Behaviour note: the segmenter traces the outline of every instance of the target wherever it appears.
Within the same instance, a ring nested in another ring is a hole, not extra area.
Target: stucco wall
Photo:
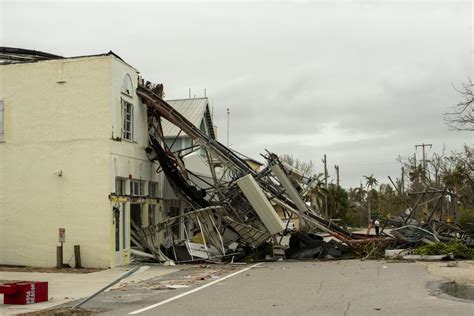
[[[0,66],[0,97],[5,103],[5,142],[0,144],[0,264],[9,264],[35,266],[55,266],[58,241],[58,228],[66,228],[66,239],[64,255],[64,263],[74,264],[73,245],[81,245],[82,264],[87,267],[109,267],[112,217],[108,197],[110,190],[110,167],[111,67],[112,56],[94,57]]]

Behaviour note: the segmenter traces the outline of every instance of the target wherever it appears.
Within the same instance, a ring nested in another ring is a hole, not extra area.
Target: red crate
[[[48,301],[48,282],[23,281],[21,282],[10,283],[4,284],[0,284],[0,293],[4,293],[4,304],[15,304],[20,305],[31,304],[41,302]]]

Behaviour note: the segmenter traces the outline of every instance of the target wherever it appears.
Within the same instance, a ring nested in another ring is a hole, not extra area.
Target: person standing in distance
[[[376,235],[379,236],[380,234],[380,222],[378,218],[376,218],[374,222],[375,230]]]

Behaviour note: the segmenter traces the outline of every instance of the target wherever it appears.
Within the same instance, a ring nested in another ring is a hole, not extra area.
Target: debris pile
[[[289,240],[289,247],[285,254],[288,259],[311,259],[334,258],[339,258],[348,253],[349,253],[349,247],[333,239],[327,242],[321,237],[317,235],[306,233],[297,232],[297,233],[292,234]]]
[[[381,245],[385,247],[397,242],[404,244],[436,241],[458,237],[460,231],[448,230],[439,223],[433,213],[428,215],[430,221],[414,225],[410,218],[418,207],[419,202],[403,221],[403,226],[393,231],[393,237],[383,233],[379,236],[371,236],[349,232],[334,222],[323,217],[319,211],[305,203],[302,194],[309,184],[294,178],[292,169],[280,161],[277,155],[267,152],[264,156],[267,165],[260,171],[256,171],[239,155],[191,123],[162,98],[157,88],[150,83],[140,80],[137,93],[147,107],[148,118],[149,146],[146,151],[150,160],[159,162],[161,168],[156,172],[162,172],[177,198],[187,203],[187,211],[178,215],[165,217],[157,224],[138,229],[136,238],[144,251],[160,262],[187,262],[199,260],[215,261],[241,259],[260,248],[270,246],[274,258],[286,257],[295,259],[338,258],[352,250],[370,252]],[[163,124],[173,124],[179,131],[192,139],[191,149],[172,151],[173,143],[165,141]],[[187,167],[186,160],[190,155],[199,155],[208,170],[206,176]],[[293,231],[296,222],[298,226],[298,232]],[[321,232],[326,238],[320,237]]]
[[[407,206],[406,214],[396,219],[387,219],[383,226],[391,226],[396,228],[390,230],[390,234],[397,239],[397,247],[415,248],[421,245],[430,245],[434,244],[447,245],[453,242],[461,244],[467,247],[474,247],[474,236],[470,233],[462,229],[456,222],[455,202],[458,196],[446,188],[440,190],[428,188],[421,192],[413,192],[408,194],[412,196],[417,196],[416,202],[412,207],[406,200],[402,200]],[[399,197],[403,196],[399,191]],[[394,184],[391,178],[389,176],[390,181]]]

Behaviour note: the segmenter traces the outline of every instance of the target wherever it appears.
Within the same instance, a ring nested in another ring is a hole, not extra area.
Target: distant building
[[[134,237],[132,220],[140,227],[160,220],[162,207],[160,176],[155,172],[159,166],[150,162],[144,150],[148,143],[147,118],[146,109],[135,93],[138,80],[138,71],[112,52],[106,54],[67,58],[40,52],[11,48],[0,48],[0,265],[55,266],[59,227],[65,229],[64,262],[73,265],[73,245],[81,245],[82,265],[89,267],[111,267],[130,263],[130,242]]]
[[[201,188],[207,188],[211,187],[206,183],[213,183],[208,158],[195,141],[189,136],[185,134],[176,126],[166,121],[162,121],[163,132],[166,144],[174,154],[181,157],[187,169],[191,171],[190,178]],[[215,141],[216,137],[216,129],[213,122],[208,98],[189,98],[191,99],[166,100],[175,110],[185,117],[205,134]],[[190,206],[176,195],[168,182],[164,178],[163,183],[162,195],[164,208],[167,212],[164,216],[179,216],[191,210]],[[173,227],[174,239],[186,239],[185,232],[182,225]],[[216,173],[220,176],[222,170],[219,165],[215,165]],[[217,163],[218,161],[211,161]],[[203,178],[206,182],[202,181]]]
[[[184,116],[194,125],[198,127],[204,133],[213,139],[216,139],[215,128],[213,124],[211,112],[209,106],[209,102],[208,98],[194,98],[191,99],[167,100],[167,103],[171,105],[174,109]],[[184,150],[183,154],[191,152],[192,146],[196,145],[190,137],[180,131],[178,127],[170,123],[164,122],[163,125],[163,132],[167,146],[173,151]]]
[[[247,163],[248,166],[253,170],[257,172],[259,172],[264,165],[264,164],[253,158],[247,156],[235,150],[233,150],[234,153]]]

